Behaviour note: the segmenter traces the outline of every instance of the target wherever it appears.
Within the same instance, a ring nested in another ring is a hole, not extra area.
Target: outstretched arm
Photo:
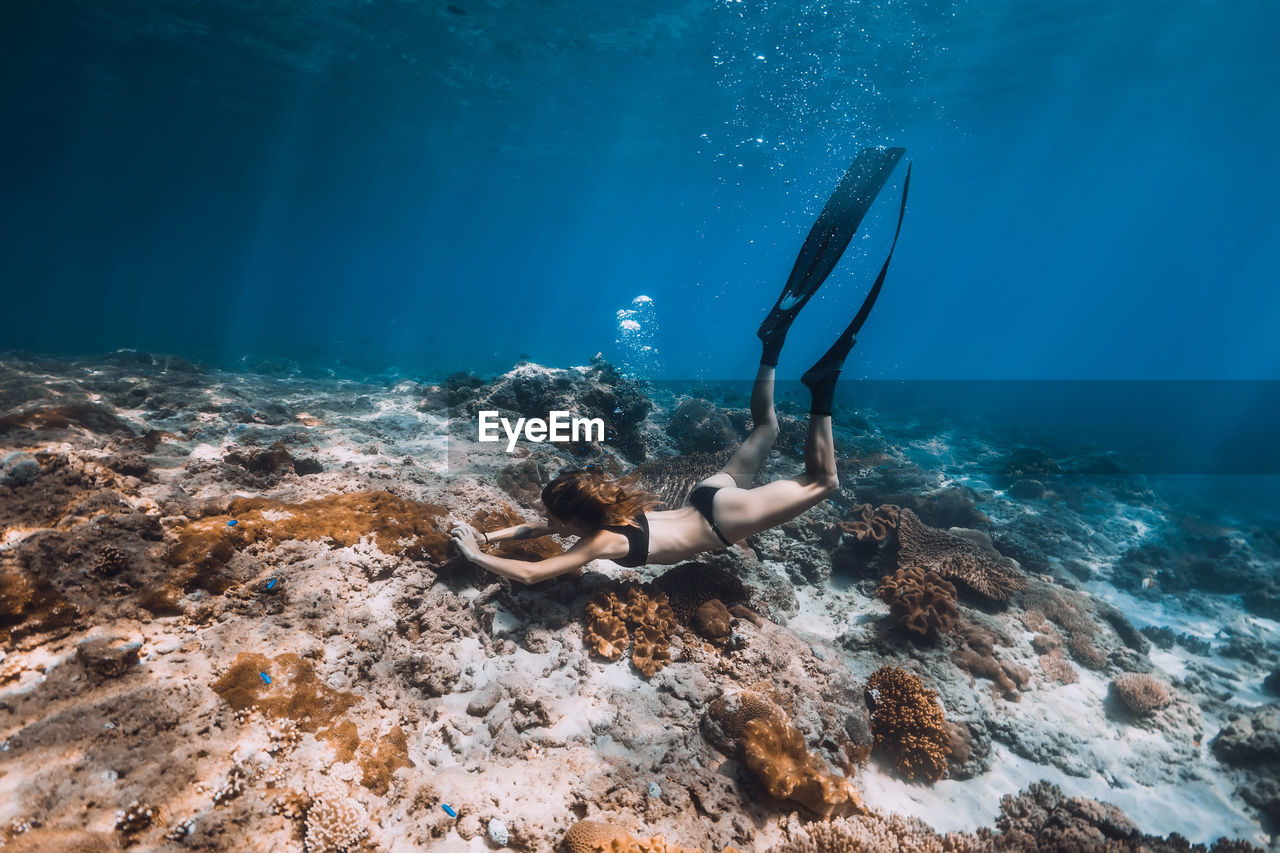
[[[526,584],[532,584],[558,575],[576,571],[600,556],[600,548],[594,539],[584,538],[564,553],[538,561],[516,560],[485,554],[479,548],[471,528],[461,525],[454,528],[451,534],[458,548],[469,561],[496,574]]]
[[[488,532],[481,531],[464,522],[459,522],[454,526],[469,529],[477,540],[486,545],[507,540],[519,541],[547,536],[555,532],[550,527],[535,525],[523,524]]]

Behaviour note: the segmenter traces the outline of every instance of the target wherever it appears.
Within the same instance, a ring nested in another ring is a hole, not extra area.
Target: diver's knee
[[[761,436],[772,445],[776,440],[780,433],[780,425],[775,417],[758,420],[753,429],[753,433]]]
[[[820,491],[822,498],[828,498],[837,492],[839,488],[839,478],[836,472],[832,471],[822,473],[816,477],[816,484]]]

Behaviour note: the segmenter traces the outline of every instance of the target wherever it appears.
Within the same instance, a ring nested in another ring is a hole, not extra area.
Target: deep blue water
[[[6,307],[0,348],[87,354],[132,346],[232,362],[249,353],[321,364],[343,357],[418,369],[502,369],[523,353],[546,364],[582,364],[598,350],[617,358],[617,312],[642,293],[654,298],[657,376],[750,377],[758,354],[753,330],[775,298],[824,196],[862,145],[904,144],[915,165],[907,221],[885,292],[861,339],[849,372],[871,378],[1280,378],[1276,127],[1280,120],[1280,64],[1270,38],[1280,27],[1280,6],[1268,0],[1145,2],[761,2],[304,2],[271,4],[174,0],[67,1],[0,5],[0,71],[5,103],[0,234]],[[848,321],[886,248],[896,186],[889,187],[845,260],[793,330],[779,375],[799,375]]]

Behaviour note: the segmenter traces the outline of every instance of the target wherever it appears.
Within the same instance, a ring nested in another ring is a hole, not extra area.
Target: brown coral
[[[660,592],[647,592],[640,587],[630,586],[625,589],[625,600],[616,590],[600,589],[589,599],[586,609],[587,623],[584,629],[584,641],[597,653],[609,660],[615,660],[625,652],[629,627],[634,638],[632,654],[634,664],[647,677],[651,677],[670,661],[670,639],[678,628],[678,624],[664,594]]]
[[[766,715],[748,721],[744,726],[741,744],[745,764],[773,797],[798,803],[821,817],[855,813],[862,809],[860,794],[849,779],[830,772],[821,758],[808,750],[802,733],[780,716]]]
[[[648,626],[640,626],[634,633],[632,659],[635,666],[646,677],[651,677],[671,661],[669,637],[656,629]]]
[[[54,633],[65,634],[74,628],[80,616],[79,609],[65,598],[61,592],[44,578],[38,577],[20,566],[17,560],[7,555],[0,555],[0,645],[6,646],[28,636]]]
[[[291,652],[272,659],[256,653],[241,653],[227,672],[211,686],[235,710],[256,708],[268,717],[294,719],[303,731],[313,732],[337,719],[358,700],[355,694],[336,691],[320,680],[309,663]],[[270,680],[269,684],[262,676],[263,672]]]
[[[665,841],[662,837],[636,838],[620,827],[602,820],[584,819],[574,824],[563,839],[561,849],[568,853],[703,853],[699,848],[685,848]],[[722,853],[739,853],[734,847],[727,847]]]
[[[335,494],[296,504],[267,498],[234,498],[225,513],[189,522],[177,532],[177,540],[169,550],[167,559],[177,570],[170,583],[178,589],[199,588],[220,594],[233,583],[224,573],[225,564],[239,550],[252,543],[261,543],[269,547],[286,540],[330,540],[340,547],[357,544],[363,537],[372,537],[383,552],[441,563],[448,558],[449,537],[436,526],[447,511],[441,506],[405,500],[387,492]]]
[[[1133,714],[1140,716],[1149,716],[1169,705],[1172,699],[1168,686],[1150,675],[1127,672],[1119,675],[1111,682],[1110,689]]]
[[[955,587],[933,572],[916,567],[900,568],[893,576],[885,576],[876,592],[877,597],[889,605],[891,619],[912,633],[921,637],[933,637],[952,630],[959,618]]]
[[[921,819],[877,810],[872,810],[862,815],[808,824],[787,843],[770,848],[769,853],[906,853],[987,853],[993,849],[990,842],[968,834],[956,833],[937,834]]]
[[[774,797],[799,803],[820,816],[854,813],[861,808],[861,800],[856,789],[848,779],[830,772],[821,758],[808,750],[802,733],[789,723],[786,713],[766,695],[753,689],[723,694],[708,705],[708,726],[703,730],[716,745],[727,750],[741,750],[743,762]]]
[[[870,502],[851,508],[848,514],[857,516],[851,521],[837,522],[837,526],[846,533],[851,534],[857,541],[880,543],[886,540],[889,531],[899,526],[900,510],[897,505],[886,504],[873,509]]]
[[[1047,654],[1041,655],[1039,659],[1042,670],[1046,676],[1061,684],[1070,684],[1078,681],[1078,674],[1061,652],[1056,650]]]
[[[698,608],[694,615],[694,628],[703,637],[718,643],[725,641],[731,635],[731,613],[719,599],[712,599]]]
[[[918,677],[896,667],[885,666],[874,672],[868,680],[867,689],[872,707],[871,726],[877,748],[888,753],[900,773],[909,780],[938,781],[945,774],[951,747],[943,713],[937,701],[936,692],[926,688]]]
[[[601,656],[609,660],[616,660],[624,653],[628,639],[628,633],[626,623],[626,607],[613,590],[598,590],[589,600],[586,607],[587,620],[584,630],[584,639],[589,648]]]
[[[4,853],[113,853],[122,849],[112,835],[74,830],[59,830],[38,828],[16,836],[3,845]]]
[[[549,537],[540,537],[526,540],[506,539],[497,544],[499,556],[515,559],[530,560],[538,560],[562,554],[564,549]],[[508,504],[503,503],[497,508],[483,509],[472,516],[470,523],[478,530],[491,532],[500,529],[528,524],[529,522]]]
[[[1015,563],[991,549],[982,547],[970,540],[927,526],[908,508],[900,511],[898,531],[899,547],[898,562],[900,567],[919,566],[932,571],[944,578],[961,584],[986,598],[999,602],[1006,602],[1013,593],[1025,587],[1025,581]]]
[[[359,761],[362,772],[361,784],[378,795],[385,795],[389,789],[392,777],[399,768],[411,768],[415,766],[408,756],[407,738],[401,727],[395,725],[380,742],[366,744]]]

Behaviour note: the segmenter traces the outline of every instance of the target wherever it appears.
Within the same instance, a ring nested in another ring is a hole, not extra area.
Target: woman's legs
[[[724,488],[715,494],[713,510],[717,524],[728,539],[735,542],[790,520],[827,498],[837,490],[839,485],[836,467],[830,414],[811,414],[805,453],[805,472],[794,477],[778,480],[756,488]]]
[[[761,363],[753,387],[750,405],[754,428],[730,460],[720,471],[731,475],[735,484],[740,488],[749,489],[768,456],[779,432],[779,427],[774,406],[774,366]]]

